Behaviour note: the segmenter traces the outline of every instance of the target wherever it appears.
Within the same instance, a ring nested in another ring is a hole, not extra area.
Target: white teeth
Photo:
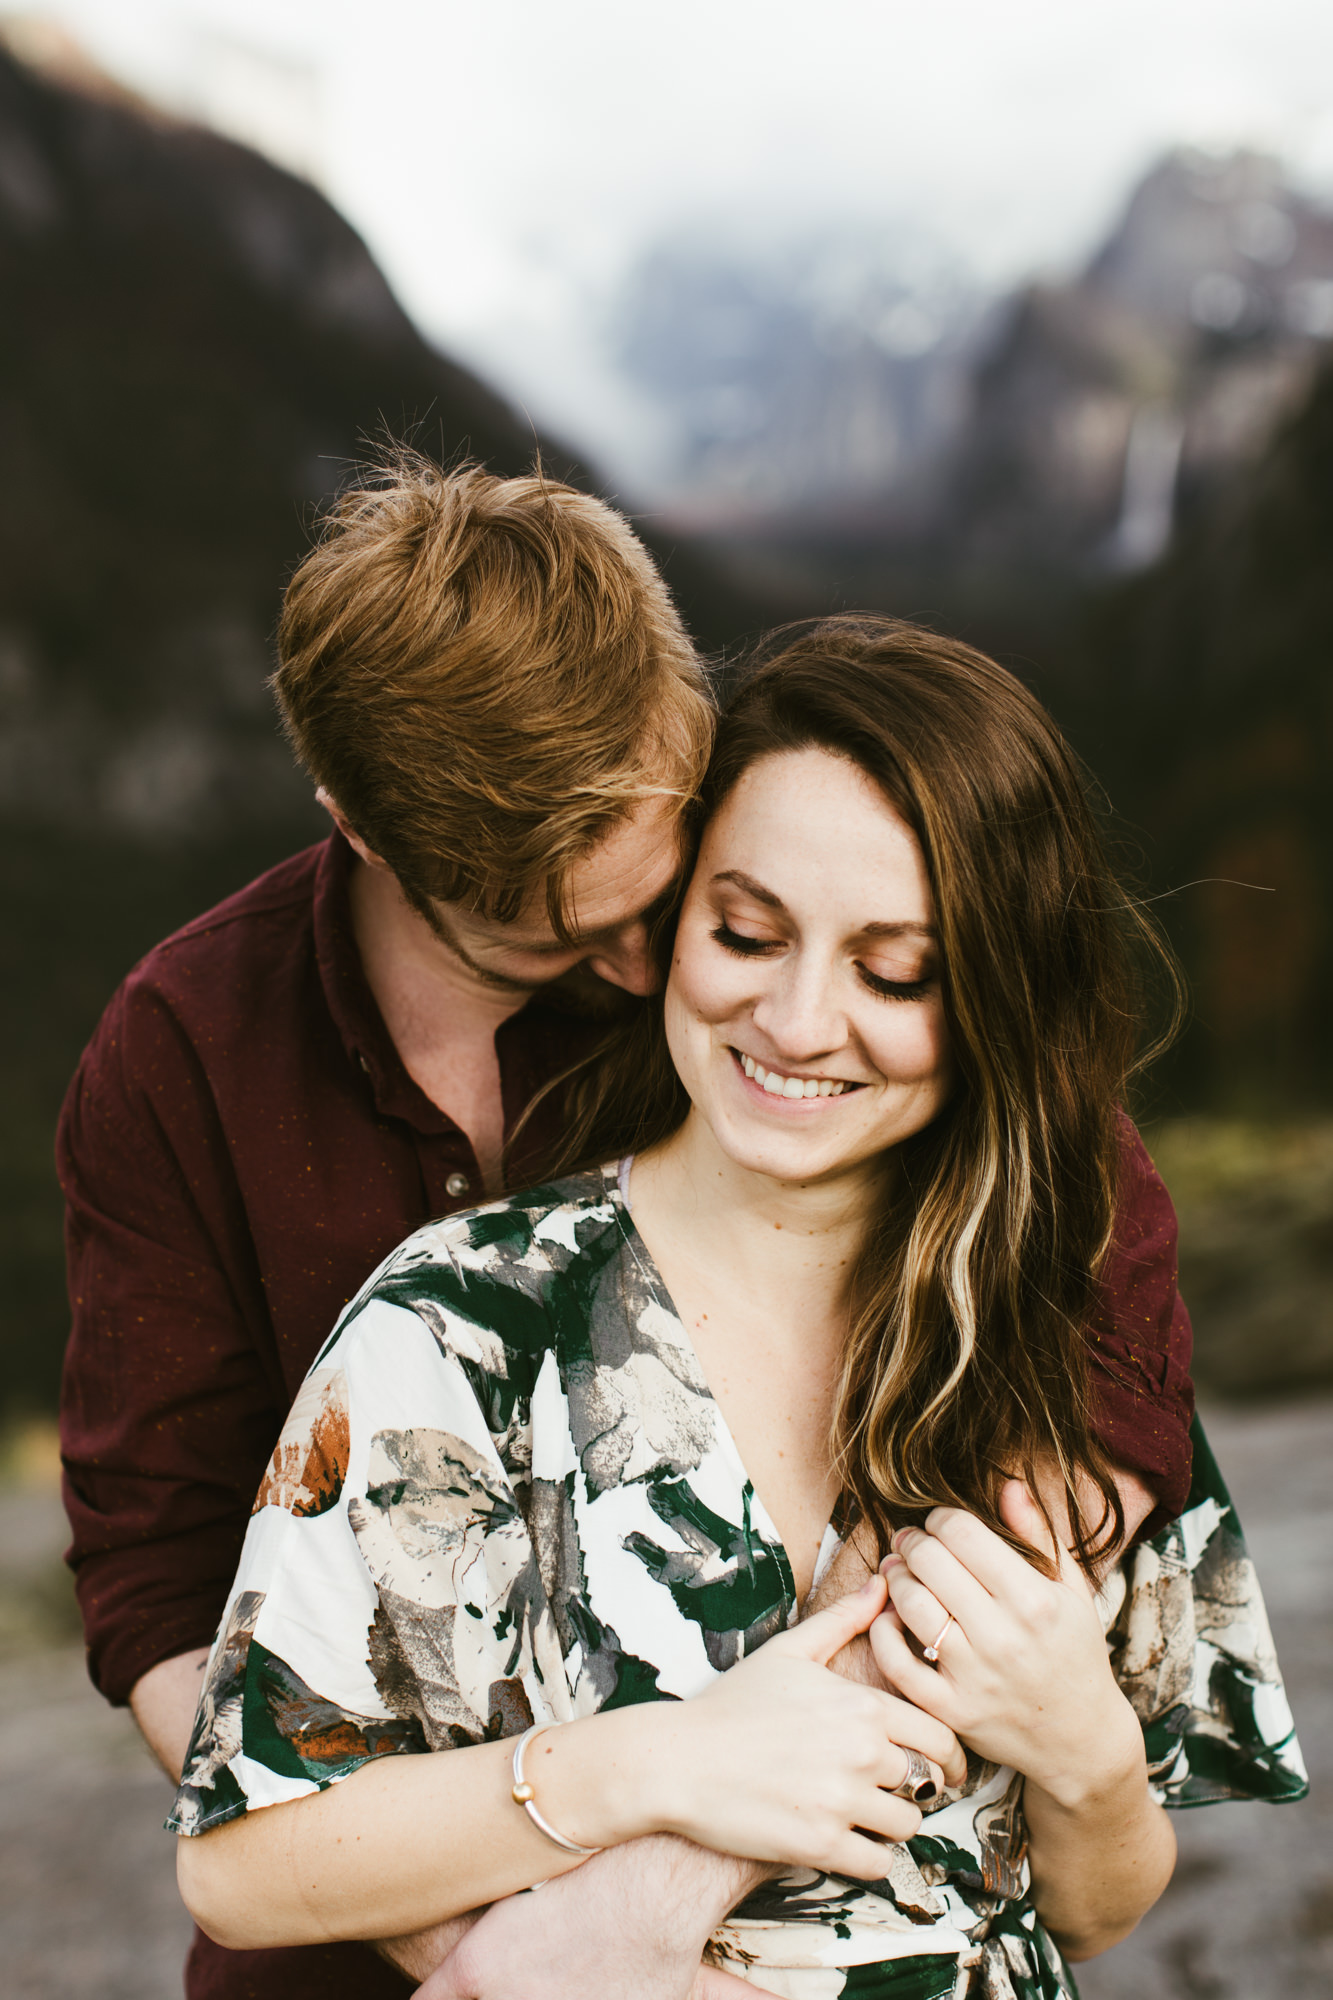
[[[740,1061],[746,1077],[753,1079],[769,1094],[782,1096],[789,1099],[831,1096],[841,1094],[846,1086],[844,1080],[817,1079],[811,1078],[803,1079],[765,1070],[764,1066],[748,1055],[740,1053]]]

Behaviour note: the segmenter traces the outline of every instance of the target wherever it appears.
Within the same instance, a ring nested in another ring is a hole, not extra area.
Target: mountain
[[[1170,555],[1147,573],[1089,600],[1068,670],[1072,710],[1117,804],[1150,834],[1156,887],[1178,891],[1164,908],[1194,979],[1196,1016],[1181,1082],[1188,1099],[1237,1109],[1305,1111],[1333,1099],[1333,609],[1333,364],[1324,365],[1304,406],[1284,424],[1258,461],[1232,476],[1190,522]]]
[[[1182,151],[1165,158],[1138,186],[1110,237],[1072,284],[1028,287],[1013,300],[975,376],[936,531],[958,566],[1021,564],[1049,572],[1140,569],[1163,552],[1173,532],[1227,477],[1255,462],[1281,421],[1301,404],[1333,330],[1333,217],[1287,186],[1276,161],[1250,153],[1214,156]]]
[[[1167,155],[1140,182],[1105,240],[1078,273],[989,301],[910,241],[860,237],[766,262],[677,250],[644,268],[633,296],[631,357],[639,384],[653,389],[678,426],[681,484],[664,502],[737,575],[784,595],[792,611],[839,601],[901,604],[942,617],[980,615],[1006,629],[1023,625],[1038,597],[1062,607],[1096,581],[1149,567],[1211,497],[1257,462],[1277,429],[1302,403],[1333,338],[1333,215],[1291,187],[1277,162],[1250,152],[1210,155],[1184,150]]]
[[[980,307],[977,290],[938,244],[901,225],[846,227],[749,242],[734,235],[680,236],[650,249],[633,272],[616,307],[610,345],[623,376],[653,407],[675,445],[649,474],[653,496],[683,522],[728,525],[905,494],[920,467],[938,462],[955,434],[967,361]]]
[[[314,188],[234,143],[159,115],[83,65],[59,81],[0,54],[0,451],[0,886],[6,914],[0,944],[0,1380],[11,1403],[49,1400],[65,1327],[59,1208],[49,1153],[55,1112],[79,1051],[117,979],[154,940],[323,828],[279,735],[265,685],[282,584],[308,545],[312,514],[368,445],[388,430],[447,460],[470,453],[500,472],[526,469],[538,444],[552,472],[594,484],[563,447],[540,439],[484,384],[427,346],[401,311],[360,239]],[[650,538],[687,617],[709,647],[764,623],[764,610],[719,581],[689,551]]]

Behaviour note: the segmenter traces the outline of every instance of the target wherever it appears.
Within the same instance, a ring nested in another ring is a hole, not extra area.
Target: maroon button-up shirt
[[[348,891],[351,850],[336,836],[278,867],[150,952],[114,996],[73,1080],[62,1116],[57,1152],[65,1192],[72,1318],[62,1422],[73,1563],[95,1684],[117,1703],[153,1665],[213,1640],[256,1490],[294,1393],[342,1307],[381,1260],[423,1222],[481,1199],[482,1179],[467,1138],[406,1073],[365,980],[352,933]],[[1176,1292],[1174,1211],[1137,1135],[1128,1127],[1120,1234],[1090,1337],[1098,1428],[1111,1451],[1153,1483],[1169,1516],[1183,1505],[1189,1478],[1189,1323]],[[190,2000],[369,2000],[406,1991],[400,1977],[362,1946],[231,1954],[197,1936],[186,1983]],[[507,1132],[537,1088],[578,1054],[589,1027],[533,999],[497,1033]],[[527,1128],[510,1180],[531,1178],[560,1110],[553,1098]]]

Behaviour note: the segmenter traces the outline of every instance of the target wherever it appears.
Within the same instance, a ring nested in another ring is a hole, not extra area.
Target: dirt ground
[[[189,1925],[175,1895],[172,1839],[159,1829],[170,1795],[125,1714],[108,1710],[88,1688],[57,1559],[64,1527],[50,1483],[30,1473],[0,1489],[0,1916],[4,1989],[12,2000],[176,2000]],[[1129,1941],[1079,1973],[1084,2000],[1326,2000],[1333,1988],[1333,1507],[1333,1404],[1323,1400],[1250,1414],[1214,1411],[1208,1425],[1259,1566],[1313,1784],[1312,1798],[1295,1807],[1229,1805],[1178,1815],[1181,1862],[1170,1891]]]

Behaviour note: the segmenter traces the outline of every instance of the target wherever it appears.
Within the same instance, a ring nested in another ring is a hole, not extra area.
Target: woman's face
[[[669,1050],[696,1110],[732,1163],[788,1182],[826,1180],[871,1161],[933,1120],[948,1096],[952,1078],[932,898],[919,842],[875,785],[850,761],[814,749],[771,756],[748,768],[706,829],[681,916],[664,1009]]]

